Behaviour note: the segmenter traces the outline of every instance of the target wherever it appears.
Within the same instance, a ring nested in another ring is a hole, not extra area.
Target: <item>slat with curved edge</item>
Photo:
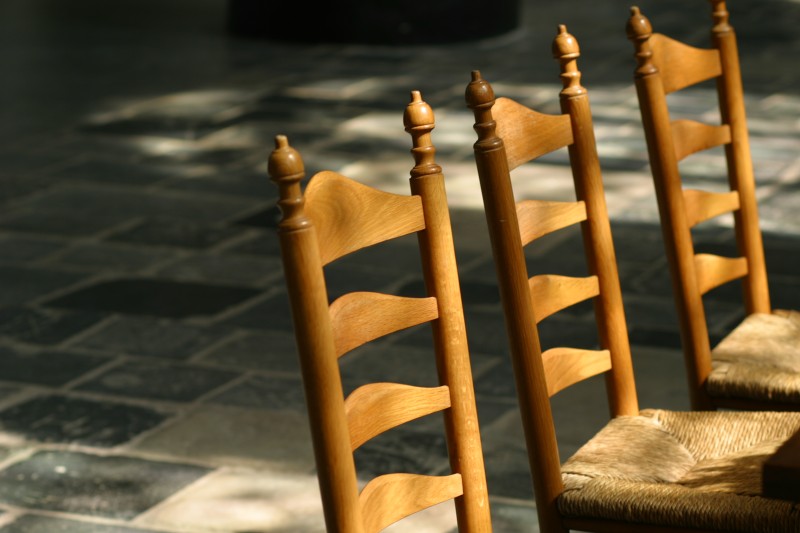
[[[739,209],[740,201],[738,192],[734,191],[719,193],[690,189],[685,189],[683,193],[686,216],[690,227],[725,213],[731,212]]]
[[[419,298],[404,297],[372,292],[354,292],[343,295],[331,304],[329,308],[333,330],[336,355],[339,356],[365,343],[385,335],[438,318],[437,303],[435,297]]]
[[[313,221],[318,237],[321,258],[324,265],[342,256],[362,248],[424,229],[424,223],[421,199],[417,196],[405,196],[378,190],[331,171],[322,171],[312,178],[305,192],[305,213]]]
[[[747,260],[743,257],[732,258],[709,254],[695,254],[695,261],[699,291],[702,295],[710,290],[735,279],[744,277],[748,272]]]
[[[571,125],[568,115],[553,115],[539,113],[510,99],[501,97],[497,99],[492,109],[493,115],[497,124],[497,135],[504,140],[509,170],[557,149],[572,144],[573,140]]]
[[[450,406],[450,395],[448,386],[428,387],[420,387],[395,383],[371,383],[358,388],[345,399],[345,408],[348,424],[352,449],[355,450],[365,442],[379,434],[392,428],[423,416],[446,409]]]
[[[719,53],[716,49],[704,49],[690,46],[659,33],[653,33],[649,40],[653,51],[652,61],[660,72],[664,90],[667,94],[721,75],[721,63]]]
[[[731,137],[730,128],[727,124],[719,125],[712,125],[692,120],[680,119],[671,122],[671,128],[676,158],[679,161],[694,153],[731,142]]]
[[[360,498],[366,533],[376,533],[406,516],[459,496],[463,493],[461,474],[453,474],[445,476],[429,476],[414,474],[397,473],[382,475],[370,481],[361,492]]]
[[[599,287],[597,276],[590,276],[581,278],[557,275],[544,274],[535,276],[529,279],[529,283],[535,319],[537,323],[549,316],[565,308],[598,295]]]
[[[607,371],[611,369],[611,360],[609,350],[588,350],[560,347],[547,350],[542,355],[543,363],[545,370],[548,392],[550,397],[567,387],[582,380]]]
[[[566,202],[531,200],[524,200],[516,203],[516,209],[522,242],[523,246],[542,236],[577,223],[586,220],[586,210],[584,201],[572,202]]]

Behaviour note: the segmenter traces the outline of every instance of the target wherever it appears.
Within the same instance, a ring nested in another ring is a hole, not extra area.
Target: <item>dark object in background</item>
[[[406,44],[431,44],[464,41],[500,35],[516,28],[520,20],[520,0],[492,0],[491,16],[487,16],[485,3],[478,0],[428,0],[418,6],[410,7],[408,0],[347,0],[335,2],[313,0],[280,2],[265,0],[228,0],[228,28],[232,34],[249,37],[303,42],[353,43],[399,45]]]

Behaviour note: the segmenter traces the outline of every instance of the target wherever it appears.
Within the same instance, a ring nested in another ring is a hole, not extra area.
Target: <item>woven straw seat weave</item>
[[[615,418],[562,466],[565,489],[557,503],[563,516],[589,517],[638,523],[655,523],[668,526],[698,528],[718,531],[787,532],[800,532],[800,504],[761,497],[762,464],[800,425],[800,413],[764,412],[678,412],[658,410],[644,410],[637,416]]]
[[[744,321],[716,346],[712,352],[713,369],[708,379],[708,393],[714,397],[751,398],[800,404],[800,312],[791,310],[777,310],[772,314],[757,313],[747,316]]]

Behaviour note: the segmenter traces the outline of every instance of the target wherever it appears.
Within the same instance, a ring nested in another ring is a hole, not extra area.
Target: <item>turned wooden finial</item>
[[[496,123],[493,118],[491,110],[495,102],[495,96],[492,87],[487,81],[482,78],[479,70],[473,70],[471,73],[471,81],[466,88],[465,97],[468,108],[472,109],[475,117],[475,123],[473,127],[479,136],[475,146],[477,147],[482,146],[488,149],[490,143],[496,143],[500,141],[496,134]]]
[[[275,148],[270,154],[268,164],[268,171],[270,178],[279,188],[279,199],[277,203],[283,217],[278,226],[282,229],[296,229],[308,225],[308,221],[305,217],[303,212],[304,200],[301,192],[300,183],[305,175],[304,165],[300,154],[290,146],[286,135],[276,135],[275,140]]]
[[[581,86],[581,74],[577,67],[577,59],[580,55],[580,51],[578,43],[574,36],[568,33],[565,25],[559,24],[557,30],[557,35],[554,40],[552,46],[552,52],[554,57],[559,61],[561,72],[560,76],[562,81],[563,87],[561,94],[568,96],[576,96],[585,93],[585,89]]]
[[[729,13],[727,9],[725,0],[710,0],[712,11],[712,17],[714,24],[712,29],[712,33],[717,35],[729,32],[733,29],[729,23]]]
[[[631,40],[635,48],[635,57],[638,64],[635,73],[638,77],[658,72],[652,61],[652,50],[649,40],[653,32],[650,21],[642,14],[637,6],[632,6],[630,9],[631,15],[626,25],[626,33],[629,40]]]
[[[431,133],[435,126],[435,121],[432,107],[422,100],[420,91],[411,91],[411,100],[404,113],[403,120],[405,130],[411,135],[413,147],[411,151],[415,161],[415,165],[411,172],[412,177],[431,174],[441,173],[441,167],[433,162],[436,150],[432,143]]]

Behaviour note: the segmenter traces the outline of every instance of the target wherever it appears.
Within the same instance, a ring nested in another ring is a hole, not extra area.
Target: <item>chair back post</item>
[[[345,410],[344,398],[329,311],[327,293],[322,272],[317,236],[311,220],[304,214],[304,201],[300,185],[305,173],[302,158],[289,144],[286,136],[278,135],[275,140],[275,148],[269,158],[269,175],[279,188],[279,205],[282,215],[278,228],[286,282],[291,293],[298,293],[299,286],[304,288],[301,298],[291,301],[297,343],[307,403],[311,407],[308,411],[327,531],[340,533],[364,533],[356,474]]]
[[[493,253],[509,341],[517,393],[528,452],[541,531],[548,533],[565,531],[557,507],[557,498],[563,490],[558,449],[542,359],[542,353],[527,280],[527,268],[518,230],[519,226],[504,143],[496,134],[496,124],[492,115],[495,96],[489,84],[476,69],[471,74],[471,81],[467,87],[465,96],[468,107],[473,110],[478,140],[473,145]],[[505,220],[504,228],[498,228],[491,220]]]
[[[455,500],[460,531],[467,533],[491,533],[491,524],[488,494],[470,364],[469,354],[449,211],[447,207],[444,177],[440,166],[434,163],[435,148],[431,140],[431,132],[435,127],[432,109],[422,99],[419,91],[411,91],[411,101],[404,114],[404,126],[412,138],[413,147],[411,151],[415,161],[410,180],[411,192],[421,197],[426,229],[418,233],[423,264],[423,271],[428,295],[436,298],[440,317],[432,323],[439,382],[449,388],[451,405],[444,413],[451,468],[462,476],[463,495]]]
[[[682,342],[687,355],[684,359],[686,365],[690,398],[693,409],[700,410],[713,409],[713,405],[705,389],[705,383],[711,371],[711,349],[704,308],[698,284],[691,230],[688,222],[677,158],[673,146],[670,118],[660,72],[652,60],[652,49],[649,40],[653,33],[650,21],[634,6],[626,26],[627,35],[634,45],[637,65],[634,77],[653,176],[658,206],[661,213],[661,228],[669,261],[674,297],[678,308],[687,312],[678,312]],[[679,275],[682,270],[686,276]]]
[[[770,313],[771,309],[764,252],[759,223],[754,174],[749,142],[737,42],[734,30],[730,23],[725,0],[710,0],[714,25],[711,33],[714,46],[719,50],[722,69],[722,74],[717,80],[722,122],[729,125],[731,132],[731,142],[725,146],[731,189],[739,192],[740,208],[734,213],[737,239],[739,250],[748,260],[748,274],[743,280],[744,299],[747,313]]]
[[[590,273],[598,278],[599,294],[594,300],[595,309],[602,348],[610,351],[612,367],[605,375],[611,416],[637,415],[639,411],[623,304],[611,231],[607,210],[587,91],[581,84],[581,74],[577,67],[577,60],[580,55],[578,42],[567,30],[564,25],[559,25],[557,35],[553,43],[553,55],[559,61],[563,88],[560,93],[561,111],[570,116],[574,142],[567,147],[573,172],[577,199],[584,202],[587,215],[581,225]]]

